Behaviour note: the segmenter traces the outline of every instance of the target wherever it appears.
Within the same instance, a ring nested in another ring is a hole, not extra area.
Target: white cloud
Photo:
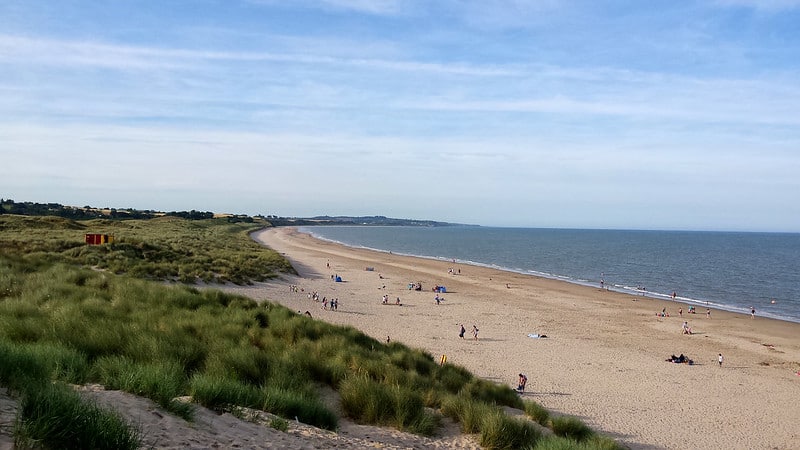
[[[138,70],[158,68],[171,69],[188,69],[193,63],[223,61],[232,62],[252,62],[291,63],[313,65],[338,65],[380,70],[412,72],[444,73],[475,76],[512,76],[521,74],[517,70],[489,65],[479,66],[460,63],[439,63],[369,58],[347,58],[308,54],[253,52],[198,51],[193,50],[119,45],[93,42],[44,39],[5,35],[0,34],[0,60],[20,64],[91,66],[129,70]]]
[[[715,0],[716,4],[727,7],[743,7],[766,12],[776,12],[800,8],[800,0]]]
[[[409,2],[402,0],[322,0],[322,3],[337,8],[362,12],[371,14],[382,15],[393,15],[398,14],[404,11],[404,4]]]
[[[325,10],[334,10],[350,12],[355,12],[372,15],[383,16],[392,16],[404,13],[410,7],[416,2],[413,0],[293,0],[290,2],[283,0],[248,0],[250,3],[288,8],[313,8]]]

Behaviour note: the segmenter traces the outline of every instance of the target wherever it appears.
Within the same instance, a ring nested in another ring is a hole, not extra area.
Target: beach
[[[784,449],[797,448],[800,412],[796,406],[800,393],[800,324],[713,310],[709,318],[704,307],[689,315],[685,305],[525,275],[445,261],[409,257],[348,247],[316,239],[293,228],[272,228],[253,233],[253,238],[287,257],[300,275],[251,286],[225,288],[261,300],[273,301],[328,322],[352,326],[377,339],[398,341],[459,365],[488,380],[513,385],[521,372],[530,378],[524,397],[538,402],[556,414],[575,415],[597,430],[635,449],[678,448],[713,448]],[[313,291],[328,299],[338,299],[338,311],[327,310],[308,297]],[[695,364],[676,364],[665,360],[682,353]],[[447,286],[437,306],[433,286]],[[681,331],[684,320],[692,328],[692,335]],[[468,331],[463,340],[458,336],[461,323]],[[421,283],[422,290],[409,290],[409,283]],[[473,324],[479,329],[477,340],[471,334]],[[291,292],[291,285],[299,286],[299,292]],[[669,317],[657,315],[665,309]],[[725,356],[720,366],[718,354]]]

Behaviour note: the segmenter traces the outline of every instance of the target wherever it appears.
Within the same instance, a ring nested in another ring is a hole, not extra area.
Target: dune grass
[[[388,384],[375,380],[364,374],[348,377],[342,384],[340,389],[342,409],[357,422],[392,426],[398,429],[425,435],[432,435],[439,423],[439,417],[426,411],[424,407],[422,395],[414,389],[412,385],[398,385]]]
[[[80,356],[69,351],[46,345],[20,345],[0,339],[0,385],[7,386],[21,400],[14,426],[14,439],[16,448],[44,448],[77,449],[87,448],[106,449],[138,449],[141,441],[138,431],[129,425],[117,414],[99,407],[83,398],[64,383],[51,383],[51,376],[60,376],[68,380],[74,372],[62,370],[63,360],[79,362],[67,366],[84,366]]]
[[[480,431],[480,445],[488,449],[505,450],[511,450],[525,448],[535,445],[541,437],[542,433],[533,423],[527,420],[511,417],[499,411],[495,411],[484,418],[484,423]]]
[[[610,438],[602,436],[595,436],[586,440],[580,441],[566,437],[552,435],[543,437],[532,447],[528,448],[532,450],[625,450],[622,446]]]
[[[335,326],[302,315],[278,305],[182,284],[153,283],[157,280],[199,279],[204,270],[215,274],[209,280],[245,283],[274,276],[275,271],[287,270],[288,262],[249,240],[250,226],[213,221],[189,221],[174,218],[127,222],[93,221],[78,223],[61,219],[0,217],[0,356],[0,384],[11,389],[26,406],[18,419],[17,434],[21,442],[44,442],[52,432],[62,433],[68,445],[96,447],[129,445],[77,420],[87,420],[112,430],[125,441],[136,442],[138,433],[116,416],[70,394],[67,384],[96,383],[149,398],[172,414],[191,420],[194,406],[178,398],[190,395],[194,402],[218,411],[234,411],[243,406],[331,430],[338,428],[338,418],[320,399],[320,383],[340,392],[343,413],[359,423],[386,425],[426,436],[435,433],[443,415],[456,419],[467,433],[479,433],[482,445],[491,449],[532,447],[541,433],[530,421],[509,418],[501,412],[500,405],[524,409],[538,421],[548,423],[548,415],[525,402],[511,388],[477,378],[460,366],[438,364],[429,353],[394,342],[386,345],[350,327]],[[115,233],[116,243],[92,248],[82,245],[84,231]],[[556,432],[585,444],[596,436],[580,437],[577,425],[551,420]],[[38,425],[55,420],[37,412],[44,408],[83,416],[58,420],[67,430]],[[88,435],[71,435],[80,426]],[[55,397],[61,406],[49,406]]]
[[[37,389],[29,389],[22,398],[19,414],[14,431],[16,448],[103,449],[137,449],[141,440],[138,432],[117,415],[99,407],[83,399],[72,389],[62,384],[45,384],[40,385]]]
[[[34,217],[10,215],[0,215],[0,226],[3,236],[0,240],[0,254],[15,255],[26,262],[31,269],[57,261],[105,270],[114,273],[125,273],[135,277],[156,280],[169,280],[190,283],[196,282],[245,284],[269,279],[282,272],[293,272],[291,265],[276,252],[265,248],[248,238],[248,233],[270,225],[257,219],[252,223],[230,223],[225,219],[187,220],[176,217],[164,217],[147,220],[115,220],[99,219],[78,221],[56,217]],[[114,241],[108,244],[88,246],[84,244],[84,233],[114,234]],[[3,291],[3,280],[0,276],[0,297]]]
[[[569,438],[579,442],[585,441],[595,436],[596,433],[588,426],[578,418],[567,416],[562,416],[560,417],[555,417],[551,419],[551,427],[555,435]]]
[[[548,426],[550,417],[549,411],[536,402],[527,399],[524,403],[524,410],[526,414],[539,424],[543,426]]]

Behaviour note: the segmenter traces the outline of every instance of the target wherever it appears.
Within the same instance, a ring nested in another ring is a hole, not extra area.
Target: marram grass
[[[584,441],[594,436],[595,432],[581,420],[577,418],[568,416],[563,416],[559,417],[555,417],[551,419],[551,427],[554,433],[558,436],[567,437],[579,441]]]
[[[22,398],[14,431],[16,448],[101,449],[137,449],[141,443],[138,431],[128,425],[117,415],[101,408],[81,398],[78,393],[63,385],[57,384],[44,384],[40,388],[28,390]]]
[[[104,430],[113,430],[123,440],[137,443],[137,431],[107,412],[68,394],[66,383],[94,383],[148,397],[172,413],[191,421],[193,406],[176,399],[190,395],[196,403],[216,410],[234,411],[239,407],[259,409],[326,429],[336,429],[339,419],[319,398],[320,383],[339,391],[344,414],[361,423],[387,425],[426,436],[435,433],[442,415],[454,418],[466,433],[479,433],[486,448],[531,448],[539,430],[533,423],[502,415],[500,405],[524,409],[537,421],[549,424],[571,442],[608,448],[612,440],[582,433],[580,427],[562,420],[549,420],[545,409],[525,403],[511,388],[479,379],[460,366],[437,364],[431,354],[397,343],[385,344],[350,327],[336,326],[308,318],[281,306],[208,289],[152,282],[167,280],[249,283],[292,269],[281,256],[254,243],[247,235],[253,226],[215,221],[188,221],[174,218],[146,221],[96,221],[42,220],[0,216],[0,353],[0,383],[28,404],[26,416],[19,416],[16,434],[21,446],[45,441],[58,426],[65,439],[60,448],[110,445],[126,449],[126,442],[112,440]],[[84,232],[115,233],[115,244],[89,247],[81,242]],[[63,413],[57,424],[39,426],[54,420],[39,411],[44,406]],[[49,396],[27,395],[41,390]]]
[[[548,425],[550,416],[548,410],[539,404],[535,402],[527,399],[524,403],[524,410],[528,416],[541,425],[546,426]]]

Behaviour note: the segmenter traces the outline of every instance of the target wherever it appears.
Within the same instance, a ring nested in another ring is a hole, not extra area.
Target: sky
[[[20,201],[171,211],[189,210],[302,217],[321,215],[373,215],[508,227],[655,229],[800,232],[800,0],[617,1],[529,0],[3,0],[0,4],[0,197]]]

